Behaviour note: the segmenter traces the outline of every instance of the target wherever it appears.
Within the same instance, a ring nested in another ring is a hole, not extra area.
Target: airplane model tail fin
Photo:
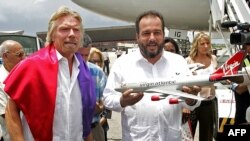
[[[225,79],[230,76],[234,76],[234,75],[238,74],[239,69],[241,69],[241,65],[243,60],[245,57],[245,51],[239,51],[236,53],[230,58],[220,67],[213,73],[210,76],[209,80],[212,81],[216,81]]]

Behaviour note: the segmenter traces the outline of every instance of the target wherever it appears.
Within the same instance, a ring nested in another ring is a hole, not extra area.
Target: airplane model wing
[[[193,72],[197,70],[202,69],[206,66],[200,63],[195,63],[193,64],[189,64],[188,66],[191,72]]]
[[[144,91],[145,92],[153,93],[151,92],[160,93],[161,95],[165,95],[169,96],[167,95],[172,95],[176,96],[180,99],[186,99],[188,98],[198,100],[206,100],[205,98],[198,96],[193,95],[188,93],[177,90],[170,90],[164,89],[164,90],[157,88],[158,89],[154,88],[153,89],[149,89]]]

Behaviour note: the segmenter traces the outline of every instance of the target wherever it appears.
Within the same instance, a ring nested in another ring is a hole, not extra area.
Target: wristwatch
[[[231,86],[231,91],[232,89],[235,93],[236,90],[236,87],[240,84],[234,83],[232,83]]]

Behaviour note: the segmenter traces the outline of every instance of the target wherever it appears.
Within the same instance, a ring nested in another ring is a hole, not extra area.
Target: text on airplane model
[[[119,92],[123,92],[129,89],[133,89],[134,94],[135,93],[139,92],[154,93],[158,93],[164,97],[158,96],[160,95],[151,97],[152,102],[153,101],[158,100],[165,98],[169,95],[173,95],[178,97],[178,99],[187,99],[187,98],[199,100],[211,100],[208,98],[209,99],[202,98],[202,97],[189,94],[181,90],[182,86],[208,86],[216,82],[227,79],[233,77],[237,77],[245,75],[247,75],[242,73],[240,75],[238,72],[240,68],[240,65],[243,60],[245,55],[245,51],[240,51],[236,53],[230,58],[220,67],[214,72],[210,75],[198,75],[186,76],[170,79],[172,80],[160,80],[150,79],[146,81],[142,82],[135,83],[127,83],[120,85],[122,86],[114,89]],[[175,100],[177,103],[183,100]]]
[[[223,70],[225,74],[228,74],[228,75],[230,74],[233,73],[231,72],[233,68],[234,69],[235,67],[238,67],[240,64],[238,61],[234,62],[233,64],[225,65],[225,67],[223,68]],[[231,72],[231,73],[230,72]]]
[[[238,74],[238,71],[240,67],[242,61],[243,61],[245,54],[245,52],[244,51],[240,51],[236,53],[220,67],[212,74],[211,75],[209,80],[212,81],[217,81],[224,80],[229,77]]]
[[[157,86],[163,86],[172,85],[176,84],[176,81],[161,81],[157,82],[143,82],[139,84],[140,87],[144,87]]]

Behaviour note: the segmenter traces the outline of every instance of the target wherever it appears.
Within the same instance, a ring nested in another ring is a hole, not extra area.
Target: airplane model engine
[[[176,98],[169,98],[169,104],[179,104],[181,102],[185,102],[183,100]],[[166,98],[164,97],[162,97],[157,95],[153,95],[152,97],[151,95],[151,101],[158,101]]]

